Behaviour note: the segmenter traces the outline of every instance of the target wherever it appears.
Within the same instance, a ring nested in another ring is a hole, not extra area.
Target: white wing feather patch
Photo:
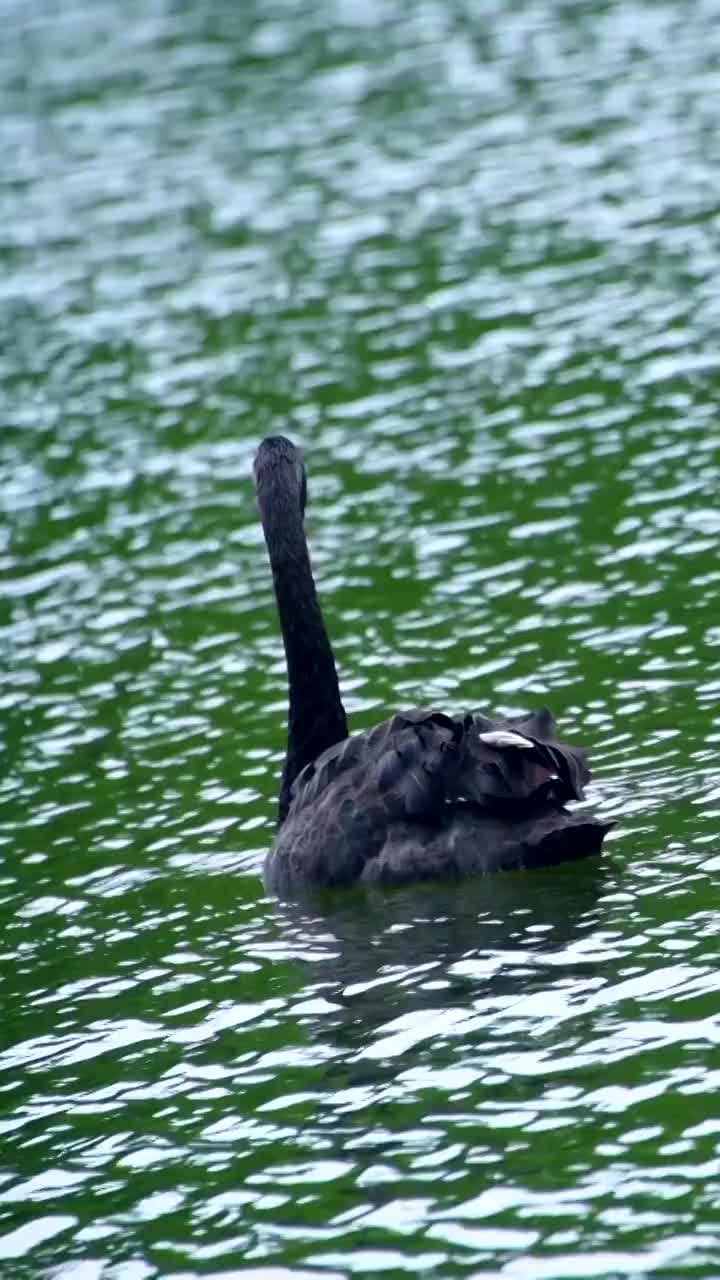
[[[489,746],[501,749],[512,747],[526,749],[534,749],[534,745],[531,741],[519,734],[509,730],[499,730],[479,734],[479,740]]]

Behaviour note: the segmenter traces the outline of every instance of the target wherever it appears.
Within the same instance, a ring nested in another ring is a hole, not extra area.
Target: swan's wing
[[[299,774],[293,785],[290,816],[295,818],[311,806],[326,811],[343,803],[346,812],[363,812],[381,824],[401,820],[432,822],[440,817],[446,804],[464,800],[511,813],[544,798],[560,802],[583,799],[583,787],[590,777],[584,752],[558,740],[553,717],[545,710],[521,719],[492,720],[477,712],[454,718],[440,711],[425,708],[401,712],[365,733],[355,734],[325,751]]]
[[[555,722],[549,711],[544,709],[527,717],[492,721],[477,711],[466,717],[463,749],[456,780],[458,795],[487,806],[511,806],[515,802],[529,802],[544,795],[551,796],[561,803],[583,799],[585,785],[590,777],[585,752],[562,742],[557,738]]]
[[[429,709],[413,709],[396,715],[365,733],[355,734],[327,750],[299,774],[293,786],[291,801],[291,815],[295,817],[308,806],[323,803],[331,790],[337,795],[353,793],[366,805],[378,800],[388,816],[426,816],[429,809],[444,802],[444,780],[451,756],[462,736],[463,724],[440,712]]]

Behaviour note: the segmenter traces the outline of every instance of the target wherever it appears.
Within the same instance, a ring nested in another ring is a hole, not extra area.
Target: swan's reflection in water
[[[323,1037],[376,1061],[384,1056],[373,1048],[380,1034],[389,1054],[402,1049],[404,1029],[407,1045],[426,1036],[413,1036],[411,1028],[451,1029],[453,1035],[484,1011],[502,1023],[501,1011],[523,997],[534,996],[536,1007],[543,991],[583,989],[597,981],[598,948],[592,941],[602,910],[599,900],[612,881],[612,865],[606,856],[541,872],[512,873],[444,884],[424,883],[392,892],[355,892],[306,898],[301,902],[277,904],[277,922],[286,944],[303,964],[308,977],[302,999],[312,1019],[312,996],[323,998],[318,1015]]]

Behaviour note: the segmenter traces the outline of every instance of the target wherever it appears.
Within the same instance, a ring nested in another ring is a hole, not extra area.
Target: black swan
[[[518,868],[535,868],[596,854],[610,825],[584,812],[567,812],[564,802],[583,799],[583,788],[590,776],[583,750],[558,742],[552,715],[545,709],[525,718],[492,720],[477,711],[455,716],[432,708],[403,711],[368,731],[349,736],[334,659],[316,593],[305,533],[306,476],[301,452],[285,437],[266,437],[254,460],[255,488],[270,561],[286,657],[289,688],[288,739],[278,807],[278,832],[265,864],[265,882],[270,891],[283,895],[307,887],[370,882],[389,884]]]

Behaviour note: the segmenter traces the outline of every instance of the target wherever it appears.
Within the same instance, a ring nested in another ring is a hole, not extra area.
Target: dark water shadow
[[[428,883],[390,891],[358,891],[320,895],[276,904],[276,924],[306,970],[310,985],[320,987],[325,998],[335,1004],[334,1035],[347,1047],[360,1048],[377,1029],[390,1020],[429,1009],[470,1007],[479,997],[524,996],[558,981],[593,976],[593,963],[570,952],[572,944],[594,932],[602,915],[601,896],[612,884],[615,869],[607,856],[539,872],[517,872],[443,884]],[[322,1017],[322,1037],[328,1037],[328,1017]]]

